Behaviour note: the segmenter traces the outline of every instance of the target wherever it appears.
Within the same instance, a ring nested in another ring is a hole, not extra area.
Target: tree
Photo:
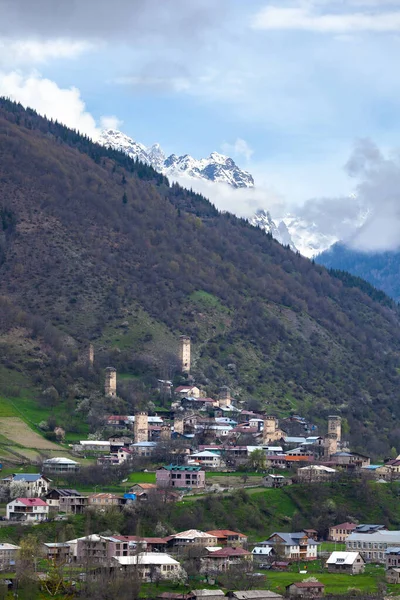
[[[248,464],[251,469],[257,472],[261,472],[266,470],[266,457],[265,450],[261,449],[256,449],[250,453]]]
[[[9,488],[9,493],[11,501],[12,500],[19,497],[27,497],[28,493],[28,484],[25,480],[21,480],[19,481],[11,481]]]

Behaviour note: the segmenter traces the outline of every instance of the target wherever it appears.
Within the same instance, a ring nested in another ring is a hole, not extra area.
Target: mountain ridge
[[[206,198],[170,182],[152,168],[117,151],[99,145],[61,125],[45,119],[15,103],[0,98],[0,158],[1,172],[0,297],[5,308],[0,323],[0,370],[0,397],[8,397],[7,382],[16,372],[30,384],[32,398],[42,398],[43,390],[52,385],[73,415],[77,405],[102,378],[102,368],[111,365],[141,382],[134,395],[124,394],[109,410],[122,411],[140,409],[155,393],[151,383],[161,376],[177,378],[176,355],[180,333],[192,336],[195,380],[213,396],[221,385],[229,385],[238,399],[257,403],[261,409],[280,416],[299,413],[322,424],[331,410],[340,413],[349,432],[354,447],[382,455],[393,446],[400,448],[400,436],[390,428],[393,418],[400,418],[400,408],[393,400],[400,385],[400,312],[388,298],[375,297],[372,287],[331,277],[325,269],[287,249],[248,222],[229,213],[220,213]],[[88,347],[89,340],[95,345],[96,367],[93,375],[86,374],[77,363],[76,354]]]
[[[225,183],[235,188],[254,187],[254,180],[250,173],[239,168],[231,158],[213,151],[208,158],[198,160],[187,154],[180,156],[173,154],[167,157],[158,143],[147,147],[131,138],[118,130],[109,129],[102,131],[98,142],[105,146],[124,152],[129,156],[151,166],[161,173],[171,178],[186,176],[196,179],[204,179],[208,181]]]

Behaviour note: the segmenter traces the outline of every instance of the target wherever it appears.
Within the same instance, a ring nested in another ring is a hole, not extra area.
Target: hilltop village
[[[273,415],[242,409],[226,385],[222,387],[217,398],[208,398],[191,376],[191,341],[187,336],[180,336],[179,368],[188,383],[174,387],[172,381],[158,379],[159,390],[170,399],[170,406],[161,413],[140,410],[133,415],[106,414],[103,431],[113,432],[105,440],[96,435],[65,446],[67,454],[44,459],[36,471],[33,464],[29,472],[4,472],[0,485],[4,510],[3,525],[34,526],[35,533],[50,523],[75,523],[74,519],[86,519],[86,534],[69,539],[67,534],[35,538],[33,557],[41,564],[41,587],[51,584],[51,568],[58,568],[60,589],[66,591],[77,585],[70,571],[78,569],[84,579],[79,583],[82,593],[85,585],[118,579],[140,586],[164,582],[169,592],[156,594],[165,599],[224,597],[229,589],[231,596],[238,599],[294,597],[320,598],[341,582],[345,593],[349,575],[370,580],[371,565],[378,565],[380,577],[386,576],[386,585],[400,584],[400,531],[390,529],[385,523],[328,522],[317,529],[311,526],[291,531],[286,527],[273,531],[264,539],[231,529],[223,517],[217,529],[202,530],[197,528],[171,530],[163,524],[163,515],[172,507],[214,496],[222,499],[245,489],[249,491],[291,489],[296,501],[296,488],[315,494],[326,485],[348,481],[369,485],[392,484],[399,476],[400,456],[379,465],[372,465],[369,457],[352,451],[342,434],[342,418],[337,415],[328,416],[325,434],[319,435],[317,427],[299,415],[278,419]],[[26,552],[26,536],[21,535],[19,543],[12,543],[4,536],[0,548],[0,564],[11,591],[21,584],[17,566]],[[134,514],[139,519],[146,507],[157,507],[158,517],[150,536],[141,535],[137,528],[130,533],[118,531],[122,524]],[[106,367],[103,392],[107,399],[117,398],[118,373],[114,367]],[[107,476],[112,473],[121,478],[121,491],[110,491]],[[98,518],[107,520],[107,527],[91,529]],[[94,348],[89,347],[89,364],[94,365]],[[96,483],[88,486],[90,472]],[[37,583],[36,567],[30,577]],[[372,578],[371,589],[376,589],[376,581]]]

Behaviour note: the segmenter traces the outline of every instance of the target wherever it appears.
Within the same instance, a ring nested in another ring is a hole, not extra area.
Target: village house
[[[315,560],[317,557],[318,542],[313,539],[308,537],[304,532],[289,533],[275,532],[265,541],[258,544],[258,546],[268,546],[272,548],[274,555],[281,557],[286,560]]]
[[[346,542],[346,551],[358,551],[364,559],[366,561],[383,563],[385,560],[385,553],[388,548],[400,547],[400,531],[395,531],[379,530],[372,533],[359,533],[355,531],[348,536]]]
[[[352,575],[356,575],[363,572],[365,567],[365,561],[359,552],[347,552],[333,551],[327,561],[328,572],[335,573],[347,573]]]
[[[15,571],[15,563],[20,547],[16,545],[9,543],[0,543],[0,571]]]
[[[218,545],[218,537],[195,529],[191,529],[186,531],[171,535],[165,538],[169,548],[171,548],[175,551],[179,551],[190,546],[211,547]]]
[[[269,563],[273,555],[273,548],[270,546],[262,546],[258,545],[253,548],[252,552],[255,563],[256,562],[260,564],[263,563]]]
[[[43,461],[43,472],[51,474],[64,473],[74,473],[80,470],[80,466],[79,462],[67,458],[61,457],[55,457]]]
[[[269,488],[279,488],[283,487],[292,483],[291,479],[287,478],[282,475],[269,474],[263,477],[263,486]]]
[[[297,479],[301,482],[317,482],[324,481],[332,479],[337,475],[337,471],[334,469],[326,466],[320,465],[311,465],[297,469]]]
[[[88,506],[98,509],[103,509],[103,510],[112,506],[121,507],[124,503],[124,499],[120,496],[115,494],[109,493],[97,493],[88,495]]]
[[[81,495],[77,490],[69,489],[59,489],[55,488],[50,490],[45,494],[44,498],[50,508],[59,509],[60,507],[60,497],[80,497]]]
[[[131,426],[131,422],[128,416],[115,415],[111,415],[107,417],[107,425],[109,428],[118,429],[129,429]]]
[[[205,487],[205,473],[200,466],[190,466],[168,465],[156,470],[156,480],[157,486],[162,488],[169,487],[188,488],[197,489]]]
[[[235,600],[282,600],[283,596],[269,590],[244,590],[242,591],[238,591],[228,592],[227,597]]]
[[[319,582],[309,581],[302,581],[290,584],[286,586],[286,594],[291,597],[310,598],[319,598],[323,596],[325,589],[325,585]]]
[[[221,456],[211,451],[205,450],[200,452],[194,453],[188,456],[187,456],[186,460],[187,464],[193,464],[197,463],[205,468],[221,468],[222,461]]]
[[[174,391],[175,395],[181,398],[190,397],[196,398],[200,398],[201,396],[201,392],[199,388],[195,386],[178,386]]]
[[[113,556],[129,556],[137,554],[139,552],[166,552],[167,541],[163,538],[151,537],[127,536],[115,535],[108,538],[110,547],[110,554]]]
[[[3,484],[9,485],[13,482],[23,482],[26,488],[24,493],[26,497],[37,497],[44,496],[48,491],[51,480],[44,475],[37,473],[21,473],[17,474],[12,474],[1,480]]]
[[[364,455],[353,452],[349,452],[341,451],[335,453],[330,456],[330,461],[333,465],[344,467],[348,469],[353,469],[360,468],[370,465],[370,458]]]
[[[149,496],[157,492],[157,485],[150,483],[138,483],[140,484],[135,484],[129,489],[129,493],[135,494],[138,500],[148,500]]]
[[[68,494],[64,494],[59,496],[59,512],[69,513],[74,514],[82,514],[86,510],[89,505],[89,500],[87,496],[79,495]]]
[[[179,562],[166,553],[148,552],[144,552],[137,555],[127,556],[113,557],[113,562],[117,568],[121,568],[125,570],[136,569],[141,580],[145,582],[151,582],[160,579],[168,580],[169,579],[178,579],[184,577],[184,571]]]
[[[394,567],[395,568],[390,568],[386,570],[385,577],[387,582],[391,584],[399,584],[400,582],[400,568]]]
[[[252,553],[247,551],[242,548],[225,547],[220,549],[210,549],[205,557],[201,557],[201,573],[209,573],[225,571],[235,565],[241,564],[245,561],[251,563],[253,559]]]
[[[347,522],[336,525],[329,528],[329,533],[328,540],[335,542],[345,542],[347,538],[356,528],[356,524]]]
[[[81,440],[78,444],[74,444],[73,447],[74,452],[86,455],[89,454],[103,453],[110,452],[110,445],[111,447],[110,441],[94,440]]]
[[[391,547],[386,549],[385,554],[385,564],[387,569],[395,567],[399,567],[400,569],[400,547],[395,548],[397,547],[391,548]]]
[[[43,554],[46,559],[51,561],[57,564],[62,564],[70,562],[71,558],[71,547],[69,543],[65,542],[58,542],[54,543],[43,543]]]
[[[16,498],[16,499],[8,503],[6,507],[6,519],[16,521],[31,521],[35,522],[47,520],[49,512],[49,505],[40,498]]]
[[[231,547],[246,547],[248,539],[247,536],[241,533],[228,530],[213,530],[205,532],[211,535],[217,537],[217,545],[224,547],[228,546]]]
[[[157,442],[147,441],[138,442],[131,444],[130,448],[134,455],[141,457],[146,458],[150,457],[153,453],[157,446]]]

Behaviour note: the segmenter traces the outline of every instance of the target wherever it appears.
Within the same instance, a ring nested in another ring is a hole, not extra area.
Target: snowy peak
[[[291,235],[285,223],[281,221],[277,224],[272,218],[270,213],[267,211],[259,209],[256,213],[250,220],[251,224],[258,227],[271,234],[273,238],[283,245],[289,246],[291,250],[296,252],[297,248],[293,242]]]
[[[213,151],[208,158],[198,160],[189,155],[178,156],[174,154],[167,157],[158,143],[149,147],[137,142],[120,131],[110,129],[102,132],[99,141],[103,145],[119,150],[138,160],[152,166],[158,171],[171,178],[188,177],[226,183],[236,188],[254,187],[254,181],[251,174],[239,168],[231,158]]]

